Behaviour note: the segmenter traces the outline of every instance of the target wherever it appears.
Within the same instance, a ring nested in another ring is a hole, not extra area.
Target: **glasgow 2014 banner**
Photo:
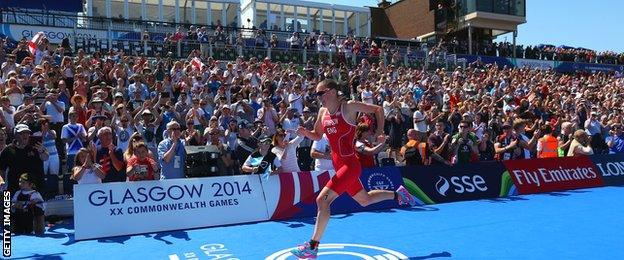
[[[74,210],[75,236],[76,240],[174,230],[261,221],[268,220],[266,206],[258,175],[251,176],[236,176],[131,182],[76,185],[74,189]]]

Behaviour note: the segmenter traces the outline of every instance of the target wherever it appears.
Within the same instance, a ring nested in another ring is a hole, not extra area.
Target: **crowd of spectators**
[[[44,37],[31,54],[25,39],[1,56],[0,101],[0,168],[3,187],[13,192],[32,187],[46,199],[56,196],[59,177],[65,181],[64,193],[71,194],[73,184],[185,178],[186,146],[205,146],[216,160],[215,175],[264,174],[305,170],[331,170],[330,151],[325,139],[314,142],[298,135],[296,129],[301,126],[312,129],[319,106],[315,93],[315,85],[326,78],[338,82],[343,98],[383,106],[387,138],[373,139],[370,132],[377,122],[371,115],[363,114],[358,118],[356,147],[362,166],[418,164],[438,164],[457,165],[480,161],[535,158],[624,152],[624,135],[622,131],[622,107],[624,99],[624,79],[620,74],[590,73],[562,74],[549,70],[535,70],[527,68],[502,68],[476,62],[463,69],[430,71],[404,67],[398,62],[370,62],[366,59],[352,67],[331,63],[298,67],[295,63],[281,64],[268,59],[242,58],[227,62],[204,59],[198,50],[184,60],[161,57],[130,56],[113,50],[92,55],[63,45],[53,48]]]
[[[598,52],[590,49],[582,48],[577,48],[563,45],[557,46],[546,44],[531,46],[516,45],[516,57],[519,58],[560,61],[590,63],[613,64],[621,65],[624,64],[624,53],[618,53],[611,51]],[[478,55],[483,55],[503,57],[513,57],[513,43],[505,42],[476,41],[473,44],[473,54]],[[461,41],[455,38],[443,44],[446,50],[452,53],[465,54],[469,53],[469,45],[467,41]]]

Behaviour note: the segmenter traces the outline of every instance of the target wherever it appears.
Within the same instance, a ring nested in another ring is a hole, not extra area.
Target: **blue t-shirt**
[[[609,148],[609,154],[624,153],[624,136],[620,135],[622,136],[610,136],[606,138],[606,141],[607,143],[613,140],[613,146]]]
[[[168,138],[160,142],[158,146],[158,160],[161,167],[161,179],[169,179],[184,178],[184,174],[186,154],[184,144],[180,139],[174,156],[168,163],[164,161],[165,154],[173,145],[172,139]]]

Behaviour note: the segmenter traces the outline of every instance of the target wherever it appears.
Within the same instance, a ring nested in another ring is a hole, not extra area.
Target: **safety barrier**
[[[77,185],[74,190],[75,236],[77,240],[232,224],[309,217],[316,215],[316,196],[335,173],[331,171],[318,172],[302,172],[273,175],[265,179],[258,175],[232,176],[86,185]],[[519,160],[496,162],[483,162],[449,167],[444,165],[365,168],[359,177],[365,190],[395,190],[403,184],[417,200],[419,206],[459,201],[497,198],[517,195],[624,184],[624,154],[606,155]],[[380,210],[400,207],[395,201],[389,200],[363,207],[346,194],[341,194],[332,205],[332,214],[341,214],[361,211]],[[102,229],[102,223],[107,223],[107,227]]]

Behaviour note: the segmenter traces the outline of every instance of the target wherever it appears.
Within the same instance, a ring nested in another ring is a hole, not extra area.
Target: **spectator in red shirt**
[[[375,163],[374,156],[381,152],[385,145],[385,136],[382,138],[378,138],[378,143],[375,145],[369,141],[371,134],[370,128],[367,124],[359,123],[356,129],[356,142],[355,146],[356,150],[356,156],[360,162],[362,168],[370,168],[375,167]]]
[[[160,180],[160,175],[158,171],[158,167],[156,161],[149,156],[149,151],[146,144],[143,141],[138,143],[134,144],[134,154],[128,161],[126,169],[129,181],[156,180]]]

